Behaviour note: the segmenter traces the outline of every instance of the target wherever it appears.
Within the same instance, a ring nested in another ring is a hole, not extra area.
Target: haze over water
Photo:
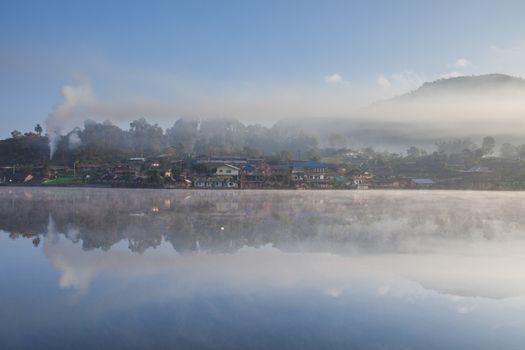
[[[525,345],[525,276],[522,271],[525,264],[525,192],[389,191],[189,191],[86,189],[0,188],[0,349],[224,348],[229,349],[294,348],[395,349],[523,349]]]

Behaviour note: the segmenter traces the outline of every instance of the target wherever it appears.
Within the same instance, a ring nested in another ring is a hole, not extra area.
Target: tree
[[[261,154],[259,150],[248,146],[244,146],[243,149],[242,153],[246,156],[250,158],[257,158],[261,156]]]
[[[306,155],[309,160],[314,161],[320,161],[321,157],[318,150],[319,149],[313,148],[309,150],[308,150]]]
[[[136,154],[145,155],[158,155],[162,149],[163,141],[163,131],[157,124],[151,125],[143,117],[130,123],[130,134]]]
[[[177,158],[177,151],[175,147],[171,146],[164,149],[164,153],[158,156],[159,162],[161,166],[161,168],[170,168]]]
[[[72,132],[77,135],[71,138],[72,133],[68,133],[67,142],[63,146],[67,148],[67,152],[72,153],[71,141],[80,141],[82,146],[74,150],[78,158],[83,161],[92,162],[109,161],[119,159],[124,159],[135,155],[131,145],[131,137],[129,133],[110,123],[106,122],[100,123],[88,120],[84,121],[84,130],[77,129]]]
[[[289,151],[284,150],[280,152],[279,153],[279,162],[282,163],[287,163],[292,160],[293,156],[292,155]]]
[[[520,160],[521,160],[525,159],[525,144],[518,146],[518,156]]]
[[[375,152],[373,148],[371,147],[367,147],[362,149],[361,148],[361,153],[365,155],[365,156],[369,158],[373,158],[375,156]]]
[[[476,147],[474,143],[470,139],[459,139],[441,140],[436,142],[437,150],[438,154],[444,154],[448,156],[452,154],[461,154],[465,149],[473,151]]]
[[[149,182],[147,183],[158,184],[162,183],[163,180],[161,175],[160,174],[158,169],[150,169],[146,172],[147,176],[147,180]]]
[[[170,163],[174,161],[177,157],[177,151],[176,147],[172,146],[168,146],[164,151],[164,158],[165,162]]]
[[[208,172],[208,168],[203,164],[197,163],[192,166],[192,170],[198,174],[206,174]]]
[[[42,126],[39,124],[37,124],[34,129],[35,132],[40,136],[42,134],[43,130]]]
[[[16,130],[15,130],[11,132],[11,137],[13,138],[17,138],[23,135],[22,134],[20,131]]]
[[[414,146],[411,146],[406,152],[408,157],[411,158],[420,158],[422,153],[420,149]]]
[[[509,143],[505,143],[501,145],[500,150],[501,157],[508,159],[516,159],[518,156],[518,148],[515,146]]]
[[[492,136],[488,136],[483,138],[481,149],[483,155],[489,155],[493,153],[495,146],[496,143],[494,138]]]
[[[347,138],[345,135],[338,133],[333,133],[328,136],[328,141],[331,148],[335,148],[340,149],[346,147],[347,143]]]

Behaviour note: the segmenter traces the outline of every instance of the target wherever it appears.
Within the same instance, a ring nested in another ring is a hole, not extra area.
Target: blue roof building
[[[255,171],[256,169],[253,165],[247,164],[249,165],[242,166],[242,168],[240,168],[244,171],[249,172]]]
[[[327,164],[315,161],[292,161],[290,164],[293,169],[297,169],[299,170],[301,169],[306,170],[323,169],[327,169],[331,167]]]
[[[417,185],[433,185],[434,183],[434,181],[430,179],[424,178],[420,178],[422,179],[411,179],[413,180],[411,181]]]

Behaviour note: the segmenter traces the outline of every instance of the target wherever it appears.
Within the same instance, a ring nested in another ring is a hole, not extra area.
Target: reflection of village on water
[[[131,251],[140,253],[168,241],[178,253],[201,251],[232,253],[245,246],[257,247],[270,244],[284,251],[300,250],[349,254],[365,252],[371,253],[427,251],[433,247],[429,242],[481,239],[486,240],[520,236],[525,228],[525,219],[522,215],[525,205],[520,193],[422,192],[384,191],[365,192],[229,191],[192,191],[77,189],[11,189],[0,191],[0,229],[9,233],[12,238],[25,237],[37,245],[50,233],[61,235],[82,246],[84,250],[100,249],[107,250],[120,241],[127,240]]]

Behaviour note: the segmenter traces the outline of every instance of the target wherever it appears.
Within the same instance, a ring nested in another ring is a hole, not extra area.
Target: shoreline
[[[197,191],[276,191],[353,191],[357,192],[378,191],[458,191],[481,192],[525,192],[525,188],[521,189],[480,189],[458,188],[372,188],[365,189],[347,188],[201,188],[189,187],[185,188],[181,187],[172,188],[168,187],[150,186],[116,186],[100,184],[102,185],[52,185],[30,184],[0,184],[0,189],[13,187],[14,188],[66,188],[87,189],[91,188],[96,189],[126,189],[131,190],[135,189],[140,190],[146,189],[151,190],[174,190]]]

